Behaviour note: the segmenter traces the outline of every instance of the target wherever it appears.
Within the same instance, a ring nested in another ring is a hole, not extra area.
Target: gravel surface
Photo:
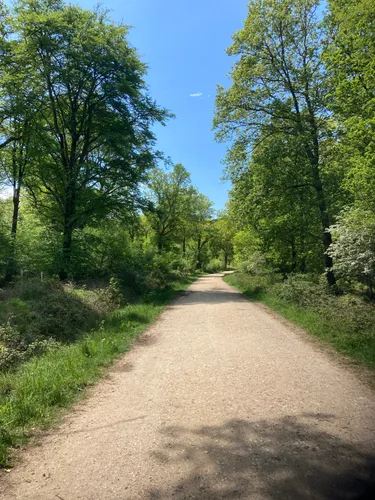
[[[4,499],[36,500],[235,499],[374,499],[375,427],[375,399],[373,390],[360,382],[352,372],[262,308],[246,299],[216,274],[201,278],[159,318],[135,346],[114,368],[107,379],[98,384],[87,401],[77,407],[59,428],[43,438],[42,446],[26,450],[18,467],[1,475],[0,497]]]

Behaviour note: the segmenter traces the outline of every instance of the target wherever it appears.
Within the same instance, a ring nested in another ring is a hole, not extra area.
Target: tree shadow
[[[165,439],[164,447],[153,454],[160,466],[181,470],[184,466],[190,471],[188,476],[169,487],[154,488],[148,492],[147,499],[186,499],[191,498],[203,500],[216,499],[266,499],[271,498],[296,500],[305,499],[334,500],[338,499],[357,500],[369,500],[375,498],[375,480],[374,473],[375,455],[363,452],[364,444],[344,442],[337,434],[333,415],[317,414],[304,414],[297,417],[289,417],[273,420],[250,421],[246,420],[230,420],[220,426],[203,426],[199,428],[169,427],[161,431]]]
[[[248,299],[242,294],[238,292],[233,292],[225,290],[218,289],[208,290],[209,291],[201,290],[189,290],[184,294],[183,299],[179,301],[178,305],[191,305],[204,303],[205,304],[214,304],[240,302],[248,302]]]

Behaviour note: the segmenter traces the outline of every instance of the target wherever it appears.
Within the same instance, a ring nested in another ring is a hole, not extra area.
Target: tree
[[[4,200],[0,198],[0,277],[4,272],[6,267],[7,261],[9,254],[9,236],[7,220],[7,214],[8,210],[9,200]]]
[[[232,220],[227,210],[222,210],[224,211],[219,212],[217,220],[215,222],[214,227],[215,229],[213,239],[211,246],[215,252],[219,251],[222,254],[224,262],[224,268],[227,269],[233,258],[234,254],[234,239],[236,232],[236,230],[233,219]]]
[[[33,75],[39,75],[41,121],[33,124],[37,129],[39,146],[39,170],[27,187],[36,207],[62,232],[60,279],[66,279],[69,273],[72,251],[73,231],[93,220],[98,220],[117,210],[125,210],[143,203],[138,184],[144,179],[148,170],[155,165],[157,155],[153,148],[155,141],[151,128],[154,122],[164,123],[168,113],[156,105],[148,95],[144,77],[147,69],[127,40],[128,28],[124,25],[114,25],[103,11],[88,11],[72,5],[65,5],[59,0],[24,0],[19,2],[15,23],[17,34]]]
[[[337,121],[337,132],[340,138],[339,145],[339,157],[346,174],[345,185],[356,206],[375,211],[374,195],[375,189],[375,41],[374,33],[375,11],[375,0],[360,0],[353,2],[346,0],[330,0],[329,4],[330,10],[326,20],[327,30],[329,34],[329,41],[325,51],[324,58],[328,71],[330,90],[330,107]]]
[[[3,79],[7,65],[10,61],[9,56],[9,51],[10,43],[9,39],[11,31],[9,20],[9,12],[3,3],[0,6],[0,79]],[[8,136],[4,130],[4,122],[9,116],[9,111],[3,102],[1,103],[0,112],[0,151],[14,140],[12,136]]]
[[[280,133],[263,139],[254,152],[247,169],[235,183],[230,198],[230,207],[241,228],[250,226],[258,238],[260,249],[282,273],[314,271],[322,272],[322,250],[319,213],[311,177],[309,163],[299,147],[299,138],[295,136],[286,136]],[[336,188],[336,192],[341,192]]]
[[[213,215],[212,202],[203,194],[196,192],[193,196],[192,205],[193,209],[192,220],[193,226],[192,239],[195,255],[196,269],[202,269],[205,262],[205,255],[208,249],[208,245],[213,235]]]
[[[322,31],[318,20],[317,9],[320,2],[313,0],[251,0],[248,15],[243,29],[234,34],[234,43],[228,50],[229,55],[238,56],[232,72],[232,84],[228,89],[218,88],[214,126],[217,131],[216,136],[219,141],[233,140],[233,144],[227,155],[227,162],[229,173],[235,183],[246,168],[249,158],[265,138],[281,134],[285,138],[292,136],[296,139],[309,168],[309,175],[320,220],[320,232],[323,250],[322,254],[325,264],[329,284],[335,285],[335,278],[332,269],[332,259],[326,252],[331,242],[331,235],[327,230],[330,224],[330,216],[327,204],[327,195],[322,176],[321,145],[327,134],[328,115],[325,103],[326,91],[321,59]]]
[[[149,196],[155,208],[147,213],[147,217],[152,228],[155,233],[159,252],[165,247],[166,243],[174,238],[177,238],[177,234],[186,220],[191,208],[191,199],[195,191],[191,184],[190,175],[182,164],[176,164],[170,173],[160,169],[156,169],[151,173],[149,181]]]
[[[11,281],[16,269],[15,253],[19,213],[22,189],[31,171],[32,164],[36,162],[37,150],[35,131],[35,125],[38,119],[38,88],[34,81],[32,85],[28,62],[20,48],[20,41],[16,38],[8,41],[7,49],[4,53],[3,65],[0,76],[0,100],[3,111],[2,132],[4,138],[0,160],[0,177],[4,183],[12,188],[13,212],[12,216],[10,246],[5,275],[5,281]]]

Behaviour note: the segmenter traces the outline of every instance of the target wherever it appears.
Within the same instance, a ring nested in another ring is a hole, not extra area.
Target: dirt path
[[[3,473],[1,499],[44,500],[227,499],[366,499],[375,498],[369,491],[375,479],[371,474],[375,462],[375,394],[351,373],[258,306],[251,303],[216,276],[201,277],[190,289],[188,293],[167,310],[136,347],[114,369],[109,379],[100,383],[88,401],[71,414],[62,426],[43,440],[43,445],[26,453],[22,464],[7,474]]]

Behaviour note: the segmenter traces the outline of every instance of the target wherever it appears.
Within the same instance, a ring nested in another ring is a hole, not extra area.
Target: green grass
[[[356,322],[353,328],[353,317],[362,313],[348,303],[344,309],[342,303],[339,307],[340,298],[332,297],[327,306],[320,304],[308,306],[291,302],[279,297],[272,286],[268,288],[253,286],[257,278],[235,273],[224,277],[225,281],[242,292],[250,299],[264,304],[280,314],[289,321],[303,328],[309,333],[317,337],[326,343],[331,345],[338,351],[348,356],[356,362],[370,369],[375,370],[375,314],[373,318],[373,327],[368,328],[368,322],[361,328],[361,318],[355,317]],[[368,305],[368,314],[374,314],[374,306]]]
[[[90,332],[77,342],[54,349],[23,364],[16,371],[0,374],[0,465],[9,466],[9,449],[25,443],[35,430],[50,426],[61,413],[63,409],[69,407],[85,393],[85,388],[93,384],[105,373],[105,369],[117,358],[129,349],[132,340],[146,329],[162,312],[166,304],[187,288],[194,278],[188,278],[174,283],[166,289],[154,291],[144,302],[124,307],[108,315],[99,328]]]

